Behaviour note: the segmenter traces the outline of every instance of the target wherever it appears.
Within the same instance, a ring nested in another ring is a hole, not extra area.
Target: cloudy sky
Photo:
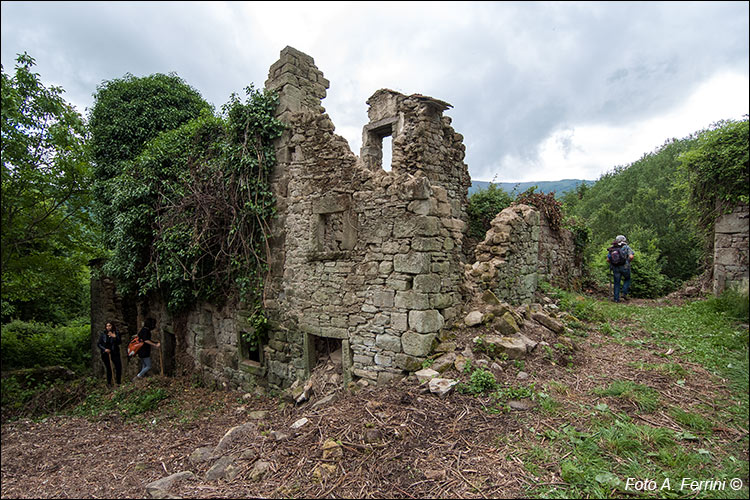
[[[16,54],[25,51],[37,60],[35,68],[45,83],[63,86],[66,99],[85,114],[98,84],[131,73],[136,76],[175,72],[218,108],[234,93],[252,83],[262,88],[270,65],[277,60],[286,44],[311,55],[332,84],[323,105],[354,152],[359,153],[362,127],[367,121],[365,100],[379,88],[430,95],[455,106],[447,112],[467,146],[466,162],[474,180],[519,182],[573,178],[594,180],[617,165],[627,165],[671,138],[682,138],[721,119],[740,119],[748,113],[749,77],[749,2],[563,2],[559,3],[503,2],[300,2],[2,2],[2,67],[7,74],[14,70]]]

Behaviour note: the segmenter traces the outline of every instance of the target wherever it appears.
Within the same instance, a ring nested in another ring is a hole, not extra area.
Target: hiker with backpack
[[[622,291],[622,299],[626,301],[629,290],[631,281],[631,262],[634,258],[634,253],[628,245],[624,235],[618,235],[613,242],[612,246],[608,249],[607,258],[613,278],[614,286],[614,302],[620,302],[620,292]],[[621,279],[622,281],[622,288],[621,287]]]
[[[114,366],[116,383],[118,386],[121,382],[122,367],[119,347],[121,343],[121,338],[119,332],[112,322],[107,322],[104,330],[100,334],[97,345],[100,350],[102,360],[106,370],[107,385],[112,386],[112,369]]]
[[[139,331],[138,336],[143,345],[138,349],[137,354],[143,363],[140,371],[133,380],[142,379],[151,368],[151,346],[158,348],[160,347],[160,342],[154,342],[151,340],[152,336],[152,332],[156,329],[156,321],[154,318],[148,317],[145,322],[143,328]]]

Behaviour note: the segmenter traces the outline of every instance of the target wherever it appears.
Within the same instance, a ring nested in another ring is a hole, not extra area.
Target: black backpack
[[[609,262],[615,266],[619,266],[624,265],[627,261],[627,253],[624,249],[624,247],[617,247],[613,246],[608,249]]]

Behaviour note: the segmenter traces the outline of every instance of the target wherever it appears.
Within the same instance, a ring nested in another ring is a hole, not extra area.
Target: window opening
[[[240,350],[243,361],[250,361],[261,365],[263,362],[263,343],[259,340],[248,341],[246,338],[245,332],[241,332],[240,337]]]
[[[382,138],[382,168],[387,172],[392,171],[392,151],[393,145],[392,136],[389,135]]]

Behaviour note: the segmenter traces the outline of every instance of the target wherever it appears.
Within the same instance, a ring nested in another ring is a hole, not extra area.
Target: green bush
[[[490,392],[496,389],[497,383],[494,375],[490,372],[480,367],[477,367],[471,372],[469,384],[460,384],[458,388],[460,392],[476,395]]]
[[[713,297],[707,300],[710,307],[718,313],[722,313],[734,320],[748,322],[750,319],[750,306],[747,293],[741,293],[733,289],[727,289],[718,297]]]
[[[482,189],[472,194],[468,200],[467,212],[469,220],[468,225],[469,236],[483,240],[491,222],[498,213],[509,206],[514,199],[500,187],[494,184],[490,184],[487,189]]]
[[[4,370],[60,365],[76,370],[84,370],[90,363],[91,358],[90,337],[90,326],[81,320],[72,322],[65,326],[55,326],[43,323],[15,320],[2,326],[1,341],[2,346],[1,353],[2,365]]]

